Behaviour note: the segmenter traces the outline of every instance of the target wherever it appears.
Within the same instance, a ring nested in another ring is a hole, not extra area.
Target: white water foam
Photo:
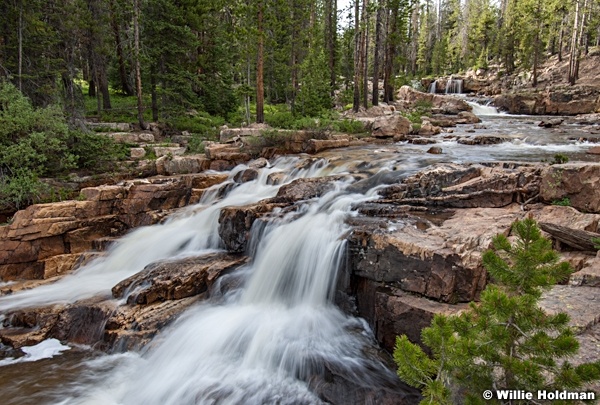
[[[70,346],[63,345],[56,339],[47,339],[36,345],[30,346],[24,346],[20,349],[26,354],[24,356],[17,358],[8,358],[0,360],[0,366],[6,366],[6,365],[24,362],[31,362],[53,357],[66,350],[70,350]]]
[[[369,375],[376,369],[385,374],[383,366],[366,361],[362,352],[366,327],[363,321],[347,317],[330,302],[345,243],[342,236],[349,230],[345,222],[352,204],[374,197],[356,194],[340,194],[338,189],[282,218],[272,220],[262,232],[254,260],[249,266],[250,280],[241,295],[231,294],[223,305],[204,304],[188,311],[168,330],[156,339],[153,347],[141,358],[133,359],[114,371],[110,379],[81,398],[68,399],[62,403],[91,404],[237,404],[316,404],[322,402],[307,383],[313,376],[322,374],[325,366],[343,370],[358,384],[370,385]]]
[[[478,103],[470,101],[466,102],[472,107],[472,111],[474,115],[481,116],[486,116],[505,115],[501,113],[500,113],[497,108],[490,105],[482,105]]]
[[[228,206],[240,206],[275,196],[280,186],[266,184],[269,174],[277,172],[288,173],[281,184],[285,184],[299,177],[316,177],[327,173],[331,169],[326,168],[324,162],[318,162],[305,169],[293,169],[300,159],[294,158],[282,158],[272,166],[261,170],[257,179],[237,186],[219,201],[218,191],[220,185],[214,187],[212,192],[207,192],[199,204],[181,212],[166,223],[137,229],[125,236],[109,251],[107,256],[96,260],[54,283],[0,297],[0,312],[19,308],[72,302],[97,295],[110,296],[111,288],[120,281],[129,277],[140,271],[150,263],[179,255],[196,255],[212,251],[221,247],[218,231],[218,219],[221,208]],[[232,171],[230,178],[247,167],[242,166]]]

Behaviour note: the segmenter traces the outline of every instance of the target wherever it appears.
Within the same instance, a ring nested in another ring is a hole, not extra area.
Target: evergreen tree
[[[524,390],[530,392],[545,389],[558,390],[579,388],[586,382],[600,379],[600,362],[583,364],[575,367],[563,359],[578,352],[579,345],[568,324],[569,316],[563,313],[548,315],[538,305],[543,291],[556,283],[567,279],[572,270],[566,262],[559,262],[558,254],[552,250],[551,242],[543,237],[535,221],[529,218],[514,223],[512,231],[517,239],[512,245],[504,235],[497,235],[493,241],[494,249],[484,253],[483,262],[493,281],[482,293],[480,302],[471,304],[470,309],[457,316],[435,315],[431,326],[422,330],[423,343],[431,349],[431,358],[418,346],[411,343],[405,335],[397,338],[394,357],[398,365],[398,375],[408,384],[423,389],[423,404],[486,403],[481,396],[484,390]],[[510,404],[527,403],[523,401],[510,400]]]

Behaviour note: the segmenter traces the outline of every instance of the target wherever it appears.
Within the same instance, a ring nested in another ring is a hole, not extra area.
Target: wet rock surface
[[[120,185],[111,185],[88,188],[81,190],[83,201],[69,201],[34,205],[16,213],[11,224],[0,228],[0,277],[4,280],[29,279],[39,279],[65,273],[73,269],[84,258],[83,253],[95,248],[94,241],[108,237],[114,238],[122,235],[128,230],[139,226],[157,223],[167,214],[175,209],[198,202],[202,190],[224,181],[228,175],[199,173],[195,174],[167,177],[162,177],[133,181],[127,181]],[[62,260],[58,261],[58,256],[62,256]]]
[[[173,261],[164,261],[151,264],[141,271],[115,285],[112,289],[113,297],[118,298],[126,298],[128,304],[148,305],[158,301],[177,300],[200,294],[209,290],[218,277],[240,266],[246,262],[246,258],[233,256],[226,254],[215,253],[199,257]]]

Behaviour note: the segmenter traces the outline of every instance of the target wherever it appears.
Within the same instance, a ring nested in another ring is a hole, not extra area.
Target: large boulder
[[[375,281],[394,285],[405,291],[414,293],[444,302],[463,302],[475,299],[485,283],[486,275],[481,265],[475,267],[464,265],[459,254],[447,246],[444,237],[418,229],[412,225],[399,222],[383,230],[379,224],[367,225],[354,229],[348,240],[351,271],[352,275]]]
[[[412,130],[411,122],[406,118],[398,114],[388,115],[379,117],[374,120],[371,127],[372,129],[372,136],[378,138],[386,138],[404,136],[408,135]]]
[[[282,207],[288,205],[287,203],[273,203],[267,200],[258,203],[244,206],[230,207],[225,207],[220,211],[219,220],[219,235],[229,252],[245,252],[252,227],[256,220],[268,214],[277,207]]]
[[[568,199],[569,205],[583,212],[596,213],[600,213],[600,164],[596,163],[566,163],[568,164],[553,165],[547,166],[542,172],[542,176],[540,192],[540,197],[544,202],[551,203],[555,201]]]

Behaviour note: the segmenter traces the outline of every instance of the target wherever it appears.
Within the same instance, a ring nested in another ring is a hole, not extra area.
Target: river
[[[465,125],[435,137],[443,154],[426,153],[432,145],[416,145],[403,142],[386,145],[372,145],[325,151],[311,166],[298,169],[298,157],[285,157],[263,169],[256,180],[233,187],[224,197],[216,190],[206,195],[198,206],[186,208],[166,223],[136,230],[123,238],[109,253],[108,257],[94,262],[54,284],[0,298],[0,310],[5,311],[19,307],[71,302],[96,295],[110,296],[110,287],[155,261],[176,256],[196,255],[222,250],[217,231],[219,210],[224,207],[243,205],[274,196],[281,185],[267,184],[268,175],[277,172],[285,173],[284,185],[295,179],[349,173],[376,178],[366,187],[352,187],[352,180],[339,180],[332,191],[319,198],[305,202],[297,211],[283,215],[251,235],[252,261],[238,272],[243,283],[217,302],[208,301],[190,308],[173,324],[164,330],[141,352],[106,354],[97,352],[88,347],[55,348],[38,357],[33,356],[0,362],[0,389],[4,404],[315,404],[324,402],[315,392],[313,377],[333,368],[356,386],[386,387],[394,376],[377,358],[364,354],[375,346],[372,334],[364,321],[345,314],[331,302],[337,273],[344,255],[346,219],[354,214],[352,204],[377,198],[378,179],[403,177],[438,162],[552,161],[559,152],[574,161],[599,161],[599,156],[585,153],[592,145],[579,139],[589,135],[576,125],[565,125],[547,130],[536,125],[544,117],[521,117],[498,114],[490,109],[477,110],[483,120],[474,133],[468,132],[473,126]],[[492,145],[464,145],[457,142],[456,136],[487,135],[509,136],[511,141]]]

